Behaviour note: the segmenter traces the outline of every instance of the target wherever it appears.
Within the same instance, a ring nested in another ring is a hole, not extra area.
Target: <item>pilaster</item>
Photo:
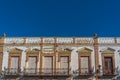
[[[95,57],[95,68],[96,76],[96,80],[99,80],[97,79],[98,75],[97,77],[98,74],[99,66],[99,59],[98,48],[99,44],[98,43],[98,39],[97,34],[94,34],[94,45]]]
[[[2,68],[3,56],[4,45],[4,41],[5,37],[1,37],[3,38],[0,38],[0,73],[2,70]]]

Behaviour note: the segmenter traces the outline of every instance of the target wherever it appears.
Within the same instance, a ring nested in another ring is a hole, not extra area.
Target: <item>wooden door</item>
[[[89,73],[89,57],[81,57],[80,60],[80,72],[84,74],[85,73]]]
[[[107,74],[112,74],[113,72],[113,66],[112,57],[105,57],[104,60],[104,73]]]
[[[69,57],[67,56],[63,57],[61,57],[60,66],[60,72],[66,74],[68,74],[69,68]]]
[[[37,57],[31,56],[28,58],[28,73],[35,73],[37,69]]]
[[[19,57],[11,57],[11,61],[10,72],[17,73],[19,69]]]
[[[53,57],[44,57],[44,64],[43,62],[44,66],[44,74],[52,74],[53,70]]]

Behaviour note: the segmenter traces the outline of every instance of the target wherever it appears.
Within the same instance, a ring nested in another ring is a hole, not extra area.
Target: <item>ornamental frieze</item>
[[[6,38],[5,41],[6,44],[15,44],[24,43],[24,38]]]
[[[113,38],[98,38],[98,43],[101,44],[114,44],[115,43],[115,39]]]
[[[55,42],[54,38],[43,38],[43,43],[55,43]]]
[[[94,42],[93,38],[76,38],[76,41],[74,42],[79,43],[84,43],[89,44],[94,43]]]
[[[73,43],[73,38],[57,38],[57,43],[64,44],[64,43],[69,44]]]
[[[26,38],[26,43],[41,43],[41,38]]]
[[[92,38],[87,37],[89,38],[85,37],[86,38],[82,37],[84,38],[80,37],[72,38],[67,37],[69,38],[65,37],[66,38],[63,37],[59,38],[61,37],[56,38],[52,37],[53,38],[47,38],[33,37],[23,38],[17,37],[19,38],[5,38],[5,42],[4,40],[5,44],[7,44],[19,46],[23,46],[27,44],[34,45],[49,44],[47,45],[51,44],[55,45],[53,44],[64,45],[78,45],[82,44],[85,45],[83,44],[88,45],[94,44],[94,38],[90,37]],[[98,39],[98,44],[100,44],[104,45],[111,44],[111,45],[120,44],[120,38],[110,38],[112,37],[106,38],[101,38],[103,37],[99,38]]]
[[[44,45],[42,49],[43,52],[41,53],[54,53],[54,46],[52,45],[47,45],[49,46]]]
[[[68,48],[58,47],[57,50],[57,52],[61,54],[62,53],[72,53],[70,52],[74,49]]]

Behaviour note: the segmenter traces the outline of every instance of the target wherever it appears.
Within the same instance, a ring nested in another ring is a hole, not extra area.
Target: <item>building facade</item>
[[[0,38],[0,65],[1,79],[14,79],[23,80],[21,79],[28,80],[117,80],[120,74],[120,38],[108,37],[99,37],[96,35],[92,36],[94,37],[5,37],[5,36]]]

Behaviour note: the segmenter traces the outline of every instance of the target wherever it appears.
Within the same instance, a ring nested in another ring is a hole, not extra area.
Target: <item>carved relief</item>
[[[68,44],[73,43],[73,38],[57,38],[57,43],[61,43],[61,44],[65,43]]]
[[[82,48],[76,51],[79,53],[91,53],[93,51],[90,49],[85,47],[83,48]]]
[[[54,43],[54,38],[43,38],[43,43]]]
[[[9,44],[13,44],[24,43],[24,38],[6,38],[5,41],[5,43]]]
[[[44,45],[43,47],[43,51],[42,49],[43,53],[54,53],[54,46],[52,45],[47,45],[49,46]]]
[[[98,38],[98,43],[101,44],[111,44],[115,43],[115,42],[114,38]]]
[[[32,49],[30,49],[30,48],[26,50],[26,53],[39,53],[40,51],[40,50],[36,48]]]
[[[89,44],[94,42],[93,38],[76,38],[76,43],[88,43]]]
[[[69,48],[65,47],[67,48],[59,47],[57,49],[58,54],[59,53],[71,53],[72,49],[70,48]]]
[[[40,43],[41,41],[41,39],[39,38],[27,38],[26,41],[26,43]]]
[[[100,50],[100,52],[105,53],[114,53],[115,50],[109,47],[107,48],[103,48],[105,49]]]

